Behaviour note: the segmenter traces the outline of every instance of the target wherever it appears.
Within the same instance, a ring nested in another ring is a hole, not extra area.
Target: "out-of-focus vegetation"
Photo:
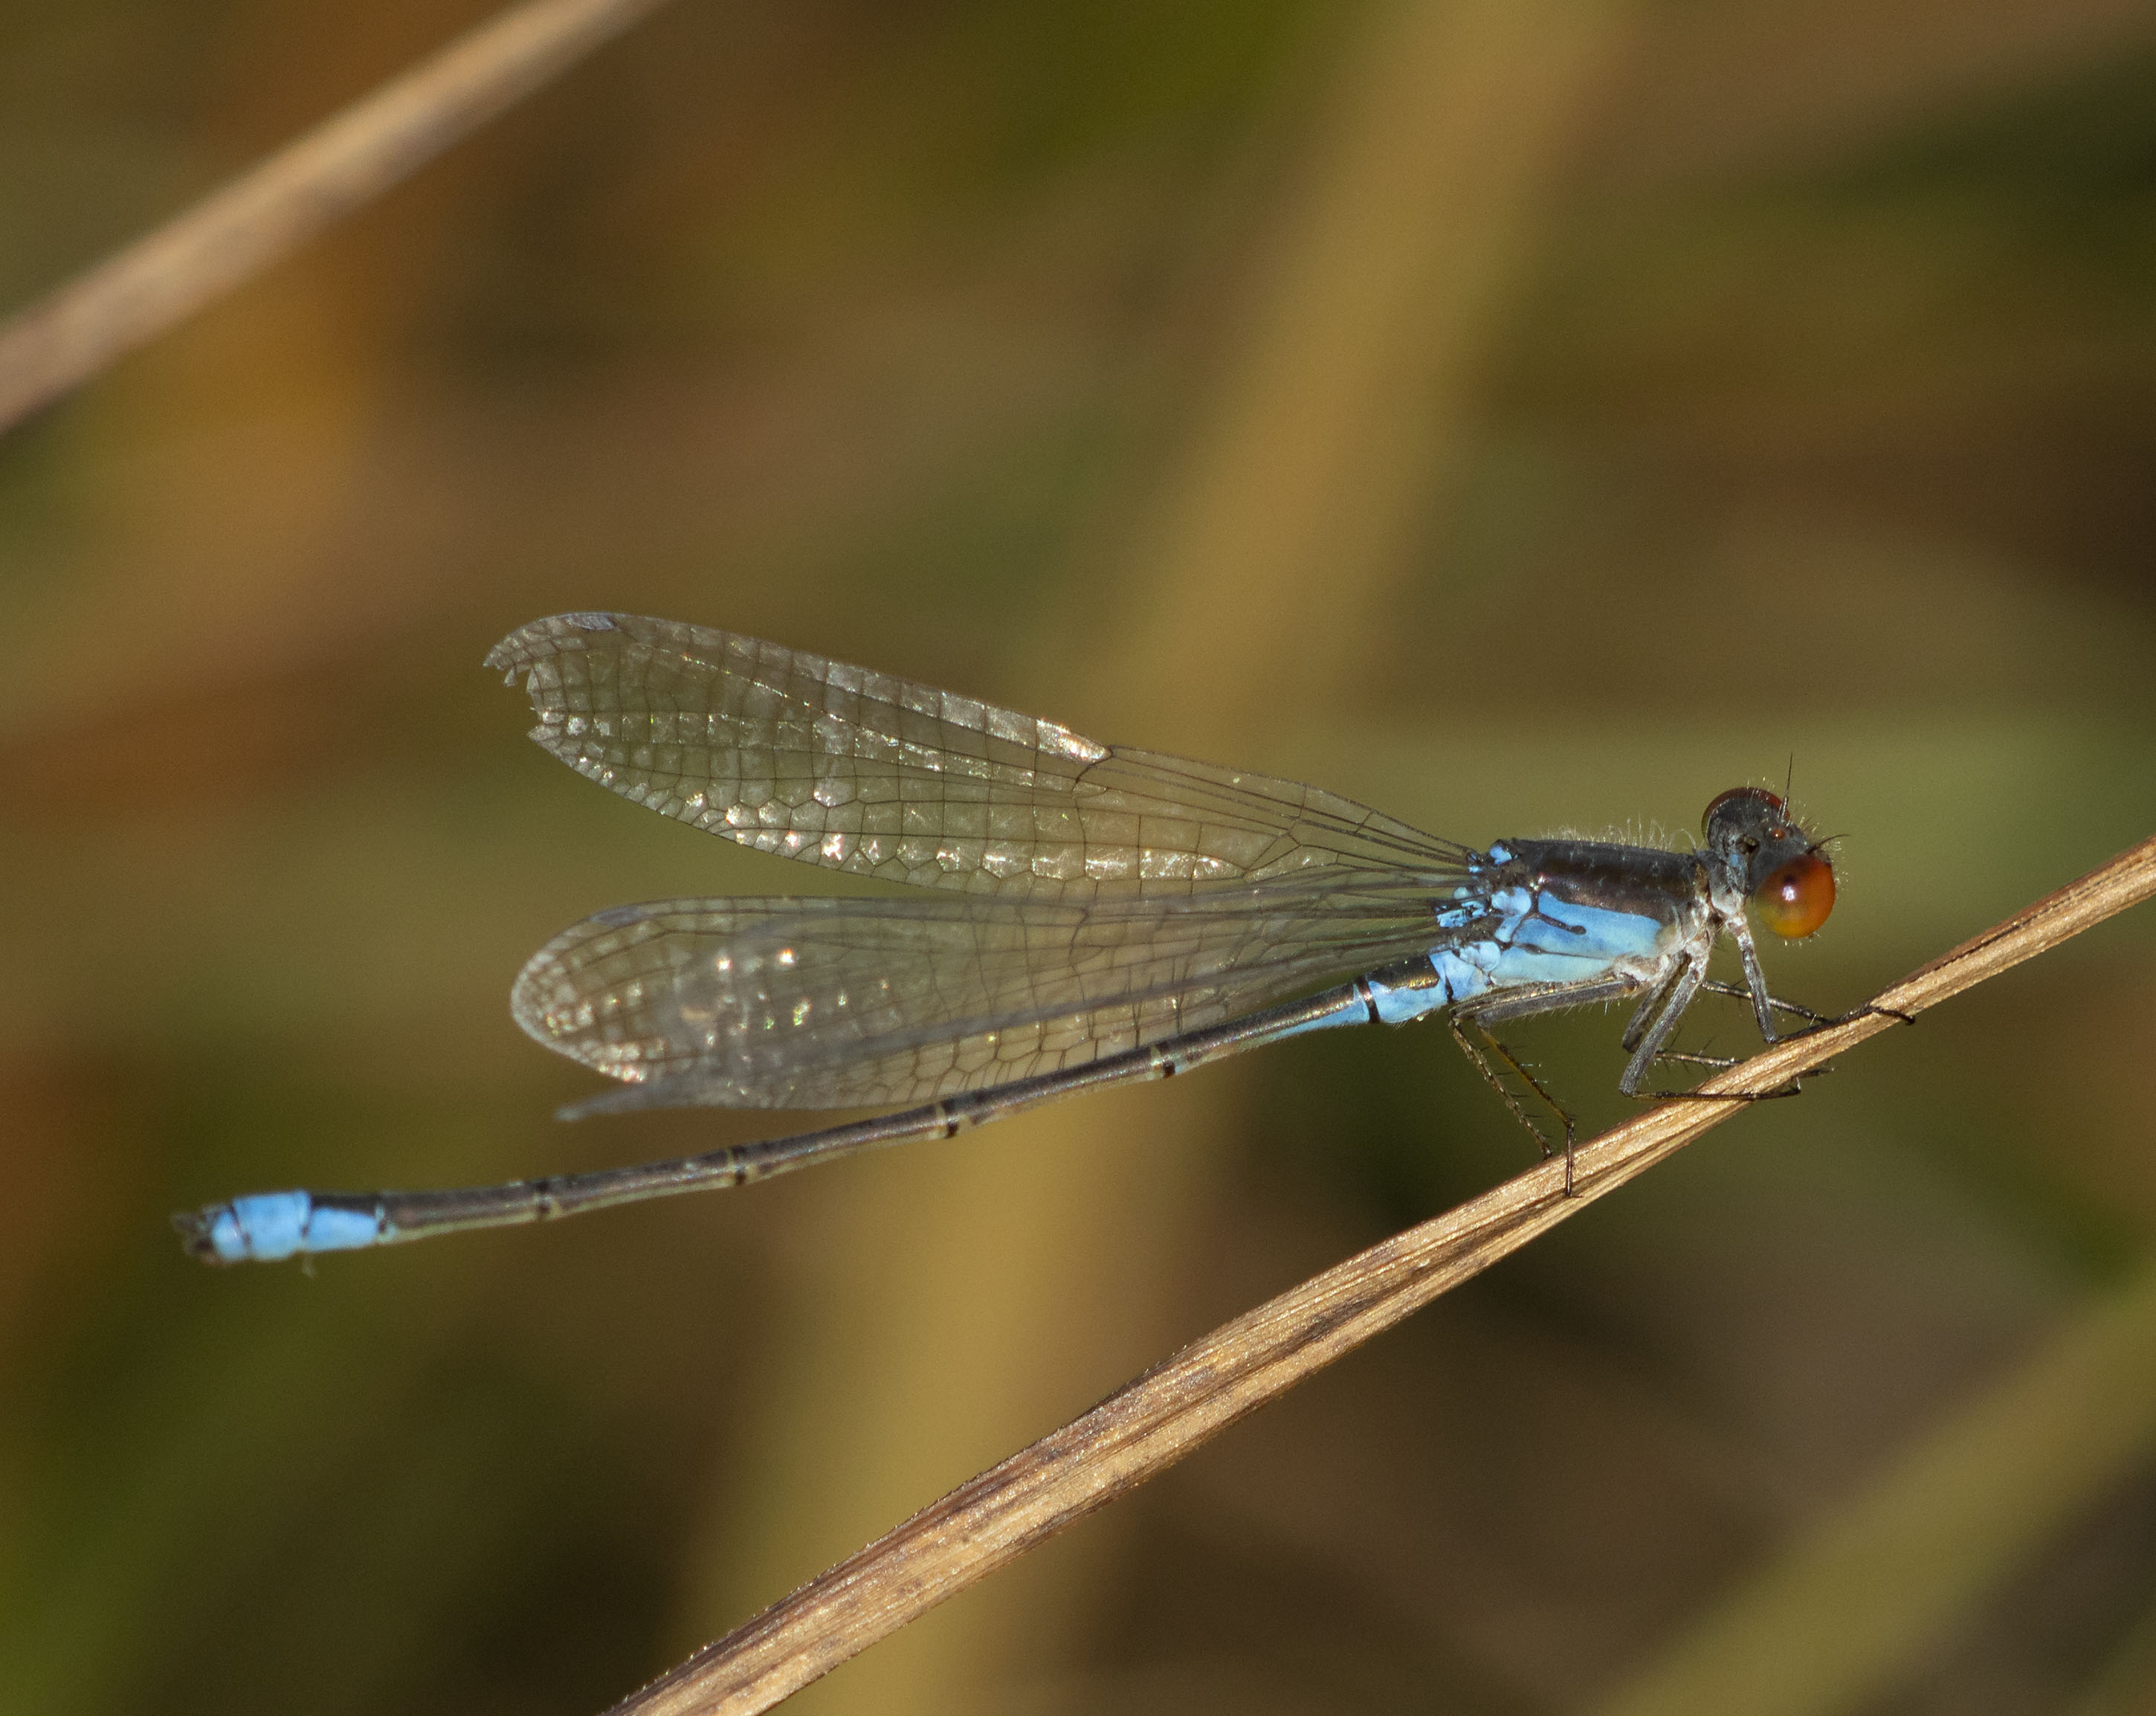
[[[1815,944],[1768,951],[1782,991],[1842,1005],[2156,826],[2156,16],[2107,0],[1871,3],[891,4],[685,0],[341,229],[0,444],[0,1709],[589,1712],[1228,1313],[1525,1161],[1526,1141],[1435,1030],[1362,1033],[741,1193],[295,1269],[204,1272],[164,1230],[167,1210],[259,1187],[464,1183],[715,1146],[788,1121],[701,1112],[557,1128],[549,1112],[588,1084],[515,1031],[506,987],[525,954],[571,918],[621,900],[822,885],[610,799],[521,741],[523,704],[476,667],[495,637],[541,614],[608,606],[729,626],[1040,712],[1095,734],[1311,778],[1457,838],[1691,822],[1715,791],[1781,775],[1841,844],[1843,903]],[[808,1711],[1522,1711],[1649,1707],[1840,1522],[1912,1501],[1894,1486],[2148,1281],[2156,1210],[2156,938],[2143,912],[1880,1041],[1795,1102],[1766,1105],[1097,1518],[804,1693]],[[0,22],[0,297],[22,303],[443,39],[438,6],[80,0]],[[2156,1695],[2156,1448],[2101,1415],[2013,1431],[1956,1482],[2024,1523],[1974,1567],[1889,1556],[1856,1575],[1866,1607],[1914,1617],[1861,1674],[1810,1647],[1761,1668],[1785,1710],[2097,1712]],[[1525,1046],[1590,1121],[1614,1118],[1614,1016],[1524,1031]]]

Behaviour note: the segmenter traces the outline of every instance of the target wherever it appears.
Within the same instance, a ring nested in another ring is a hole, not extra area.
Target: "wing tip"
[[[504,672],[512,684],[518,670],[542,658],[581,646],[581,635],[622,630],[622,616],[600,610],[572,612],[534,620],[517,628],[491,647],[484,660],[484,666]]]

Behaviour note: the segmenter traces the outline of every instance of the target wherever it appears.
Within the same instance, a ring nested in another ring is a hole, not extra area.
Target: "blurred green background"
[[[1402,0],[679,3],[328,237],[0,443],[0,1709],[44,1712],[593,1712],[1191,1337],[1371,1240],[1527,1165],[1528,1144],[1436,1030],[1357,1033],[740,1193],[295,1268],[208,1273],[179,1254],[167,1212],[251,1189],[463,1184],[716,1147],[789,1120],[698,1112],[557,1126],[592,1081],[521,1036],[505,997],[526,954],[572,918],[624,900],[823,886],[610,799],[523,742],[525,706],[477,665],[512,626],[563,609],[615,608],[737,629],[1050,716],[1088,733],[1317,780],[1452,837],[1691,827],[1714,792],[1794,771],[1799,801],[1841,844],[1842,906],[1814,943],[1768,950],[1779,990],[1843,1006],[2156,828],[2156,10],[2104,0]],[[2156,1709],[2155,921],[2144,908],[1870,1046],[1796,1102],[1767,1105],[799,1698],[817,1712],[1825,1710],[1999,1713]],[[0,305],[21,305],[482,15],[411,0],[80,0],[0,13]],[[1520,1033],[1590,1125],[1618,1119],[1614,1016]],[[1693,1038],[1741,1045],[1743,1017],[1704,1009]],[[2045,1367],[2087,1351],[2086,1401]]]

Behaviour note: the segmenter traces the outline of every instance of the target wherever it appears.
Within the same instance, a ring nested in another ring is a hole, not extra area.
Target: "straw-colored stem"
[[[1745,1093],[1771,1092],[1865,1040],[2156,893],[2155,837],[1883,990],[1866,1011],[1775,1046],[1708,1080],[1693,1098],[1666,1102],[1578,1149],[1573,1197],[1563,1195],[1563,1164],[1552,1161],[1337,1265],[1195,1342],[1067,1425],[980,1474],[619,1705],[613,1716],[762,1712],[883,1636],[1169,1466],[1219,1431],[1671,1154],[1745,1106]]]
[[[660,0],[531,0],[498,16],[342,110],[177,217],[58,289],[0,327],[0,431],[10,426],[293,249],[331,222],[367,201],[654,8]]]

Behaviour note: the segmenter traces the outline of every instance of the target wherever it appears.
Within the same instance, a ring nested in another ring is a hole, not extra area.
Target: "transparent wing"
[[[1345,894],[1332,876],[1220,889],[1167,898],[1123,897],[1089,902],[800,898],[679,901],[617,908],[575,925],[534,956],[516,984],[512,1005],[520,1024],[542,1044],[638,1087],[583,1105],[584,1109],[690,1105],[821,1107],[914,1102],[1063,1068],[1229,1019],[1288,994],[1428,948],[1440,935],[1430,906],[1439,877],[1377,877]]]
[[[844,871],[979,893],[1071,901],[1102,894],[1186,892],[1205,882],[1264,880],[1319,866],[1442,871],[1463,861],[1465,850],[1348,799],[1301,784],[1150,753],[1106,747],[1052,723],[900,679],[715,629],[628,615],[585,613],[536,621],[506,637],[486,658],[514,682],[520,672],[539,722],[531,737],[580,773],[649,808],[747,845]]]

